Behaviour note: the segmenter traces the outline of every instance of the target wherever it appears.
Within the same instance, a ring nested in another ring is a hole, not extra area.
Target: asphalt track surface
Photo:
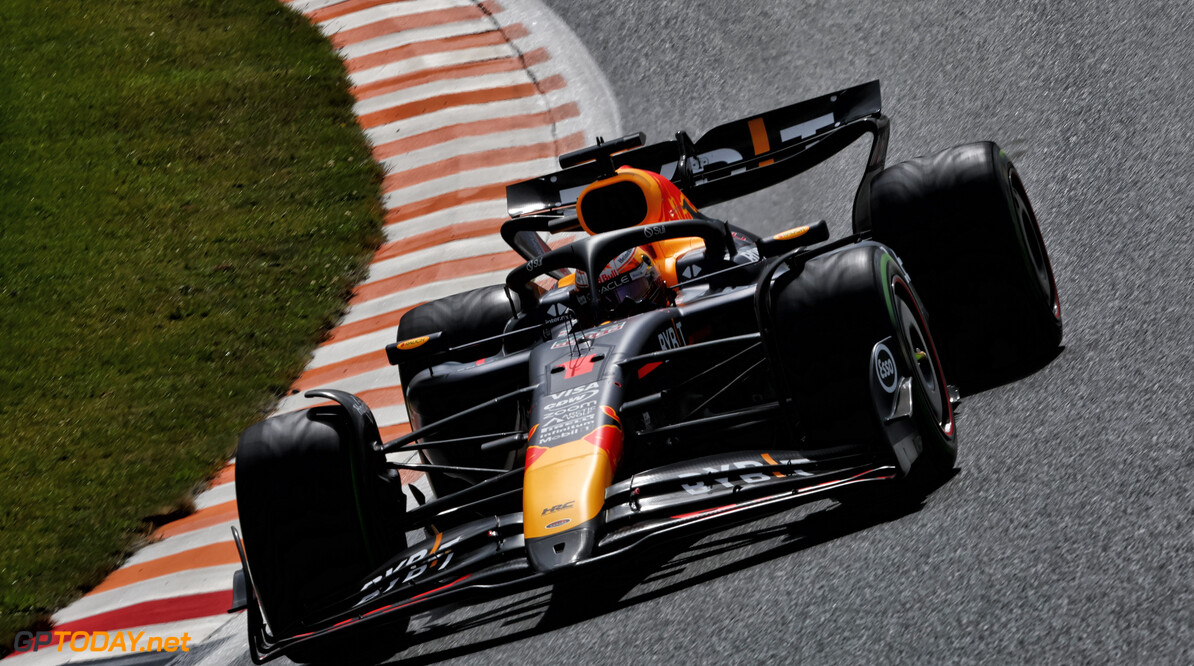
[[[789,514],[702,542],[616,601],[611,610],[555,630],[534,613],[460,612],[478,624],[403,652],[417,663],[451,656],[469,663],[971,663],[1188,663],[1194,660],[1194,360],[1194,240],[1188,99],[1194,83],[1194,5],[1179,3],[842,3],[548,1],[581,38],[616,90],[625,128],[661,141],[681,127],[696,133],[729,120],[875,78],[882,79],[885,111],[894,119],[889,163],[974,140],[995,139],[1008,150],[1025,180],[1052,256],[1065,318],[1065,350],[1051,365],[1027,379],[968,398],[960,416],[960,472],[919,511],[874,524],[849,516]],[[833,161],[823,173],[716,212],[760,231],[776,231],[825,216],[843,234],[858,153]]]
[[[681,127],[696,134],[725,121],[875,78],[883,82],[885,111],[894,119],[889,163],[973,140],[994,139],[1004,146],[1021,171],[1041,223],[1061,292],[1065,329],[1064,351],[1049,366],[1029,378],[967,398],[959,418],[961,449],[957,475],[914,513],[868,516],[821,504],[703,540],[597,582],[592,590],[551,609],[545,590],[419,622],[412,646],[396,657],[407,663],[1128,663],[1194,662],[1194,390],[1194,259],[1189,92],[1194,85],[1194,7],[1187,3],[951,2],[784,4],[679,0],[547,0],[583,40],[616,89],[624,126],[660,141]],[[860,151],[853,151],[806,178],[713,211],[758,231],[774,231],[824,217],[843,234]]]

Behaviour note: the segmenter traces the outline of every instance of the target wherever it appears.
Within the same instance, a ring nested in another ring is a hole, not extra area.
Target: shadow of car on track
[[[403,640],[403,651],[394,654],[393,662],[412,665],[429,664],[482,652],[492,648],[560,629],[694,587],[917,512],[924,506],[923,502],[874,502],[874,494],[868,494],[866,502],[846,498],[783,524],[750,528],[746,532],[722,533],[667,544],[576,578],[564,579],[514,601],[481,607],[471,616],[439,625],[434,618]],[[501,635],[422,654],[410,654],[415,647],[476,629],[487,630]],[[538,619],[533,626],[501,634],[515,626]],[[744,555],[724,564],[715,562],[737,553]],[[633,596],[628,596],[640,587],[644,589]]]
[[[1030,366],[1017,372],[994,372],[983,382],[977,385],[960,387],[960,392],[963,397],[972,396],[1017,382],[1028,377],[1032,376],[1046,368],[1065,352],[1066,345],[1059,345],[1056,349],[1050,350],[1049,354],[1041,358],[1033,360]]]

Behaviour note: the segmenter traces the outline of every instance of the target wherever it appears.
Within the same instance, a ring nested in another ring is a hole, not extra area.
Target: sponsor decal
[[[674,325],[657,334],[657,340],[661,350],[668,350],[678,348],[685,345],[684,336],[682,332],[682,326],[680,322],[675,322]]]
[[[348,403],[351,409],[367,419],[371,419],[372,416],[367,405],[358,398],[355,398]]]
[[[565,397],[559,400],[546,404],[542,410],[545,415],[559,412],[570,411],[574,411],[578,405],[584,405],[596,402],[597,389],[590,391],[586,391]]]
[[[659,226],[648,226],[643,229],[643,236],[648,239],[665,234],[666,232],[666,228]]]
[[[544,414],[545,418],[543,423],[545,428],[560,422],[559,419],[567,418],[565,415],[589,410],[598,403],[596,399],[589,399],[576,402],[572,402],[567,399],[544,409]]]
[[[568,389],[557,393],[549,394],[548,399],[554,400],[584,392],[595,391],[598,387],[598,382],[592,382],[585,386]]]
[[[605,266],[599,277],[599,281],[612,277],[628,267],[637,266],[636,260],[636,252],[637,248],[631,248],[621,253]]]
[[[557,324],[575,318],[571,309],[562,303],[557,303],[550,306],[547,311],[548,316],[545,322],[548,326],[553,326]]]
[[[630,283],[634,278],[638,277],[633,270],[622,275],[616,276],[599,283],[598,288],[600,294],[604,294]]]
[[[544,529],[554,529],[565,525],[571,522],[571,518],[567,518],[555,521],[554,521],[546,525]]]
[[[696,278],[702,271],[700,266],[696,264],[691,264],[684,269],[681,273],[682,276],[688,279]]]
[[[548,395],[541,411],[541,418],[537,432],[540,442],[555,442],[563,439],[574,440],[591,431],[595,426],[599,414],[597,397],[599,393],[599,386],[596,381],[589,384]]]
[[[811,473],[801,470],[790,470],[785,473],[756,471],[743,473],[742,470],[765,467],[778,464],[797,464],[810,462],[802,458],[795,458],[776,461],[768,454],[763,454],[764,461],[749,459],[722,464],[716,467],[705,467],[701,471],[679,474],[679,478],[702,477],[714,474],[724,474],[724,476],[711,479],[713,486],[702,480],[691,483],[681,483],[681,488],[690,495],[703,495],[711,492],[718,486],[725,489],[733,489],[742,485],[764,482],[787,476],[809,476]]]
[[[637,248],[631,248],[621,253],[605,266],[598,276],[598,285],[618,276],[620,273],[627,272],[640,267],[641,261],[636,254]],[[588,278],[584,271],[576,270],[576,285],[583,289],[588,287]]]
[[[625,327],[625,322],[619,322],[584,334],[583,339],[591,341],[621,330]],[[551,345],[551,349],[556,349],[571,346],[576,344],[576,336],[572,336],[562,331],[558,336],[562,338],[567,335],[566,339],[558,340]]]
[[[558,504],[551,507],[543,509],[541,515],[547,515],[555,512],[573,507],[576,501],[572,500],[563,504]]]
[[[442,533],[436,539],[430,549],[420,548],[369,581],[361,588],[361,592],[371,591],[356,604],[359,606],[395,589],[399,585],[415,582],[429,572],[443,572],[453,560],[453,547],[461,541],[460,536],[441,544]]]
[[[596,404],[596,400],[592,400],[567,410],[554,414],[545,416],[540,425],[539,436],[539,442],[548,442],[577,439],[593,429],[596,424],[596,414],[593,408]]]
[[[584,436],[583,440],[605,452],[610,462],[615,468],[621,459],[623,448],[623,435],[620,423],[614,416],[615,423],[602,425],[590,433]],[[609,409],[607,406],[602,409]]]
[[[658,342],[661,350],[667,350],[677,348],[681,346],[675,332],[674,328],[668,328],[657,335]]]
[[[414,349],[419,347],[426,343],[430,338],[430,336],[421,336],[397,343],[396,347],[399,349],[404,351]]]
[[[875,373],[880,385],[887,393],[895,393],[899,380],[898,371],[892,352],[882,343],[878,343],[873,354],[873,364]]]
[[[541,256],[537,256],[527,262],[527,270],[532,272],[538,269],[542,266],[543,261]]]

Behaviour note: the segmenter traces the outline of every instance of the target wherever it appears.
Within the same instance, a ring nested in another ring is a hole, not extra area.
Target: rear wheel
[[[495,285],[455,294],[420,305],[407,312],[400,320],[396,337],[400,341],[438,332],[443,334],[451,347],[503,334],[507,322],[518,313],[517,302],[503,285]],[[471,361],[495,354],[503,347],[499,340],[443,357],[437,360]],[[400,363],[399,370],[403,384],[420,371],[428,367],[428,361]]]
[[[495,285],[448,296],[413,308],[400,319],[397,335],[399,341],[439,332],[452,347],[500,335],[518,310],[516,298],[503,285]],[[499,353],[503,347],[501,339],[449,354],[399,364],[399,370],[412,426],[422,426],[456,412],[462,399],[467,407],[497,395],[453,395],[454,400],[445,400],[442,395],[411,395],[407,389],[412,378],[435,362],[471,362]],[[482,453],[479,442],[422,451],[422,460],[435,464],[486,467],[497,467],[506,463],[507,453]],[[442,429],[425,441],[471,437],[493,432],[492,423],[500,423],[507,417],[505,405],[490,408],[472,418]],[[481,479],[464,473],[429,472],[427,477],[434,493],[441,497],[463,489]]]
[[[945,377],[920,300],[890,249],[868,241],[812,259],[800,269],[777,277],[772,293],[775,330],[782,332],[781,356],[784,378],[809,448],[856,450],[859,445],[874,446],[877,459],[899,463],[906,471],[899,483],[900,490],[916,497],[929,492],[952,472],[957,453],[956,429]],[[911,414],[902,414],[897,410],[903,396],[911,397]]]
[[[1053,357],[1062,339],[1062,321],[1058,291],[1041,232],[1019,174],[1003,151],[991,142],[960,146],[898,164],[881,172],[871,184],[871,217],[875,239],[896,250],[931,313],[943,361],[953,381],[970,391],[985,388],[1037,369]]]
[[[362,438],[344,406],[337,405],[309,409],[268,419],[247,429],[240,439],[237,452],[236,494],[245,550],[263,615],[275,637],[303,633],[324,607],[359,589],[362,581],[387,558],[406,548],[402,519],[406,505],[399,478],[385,467],[384,458],[372,445],[379,440],[375,427]],[[354,633],[347,647],[343,633],[298,645],[286,652],[292,660],[302,663],[343,663],[347,654],[368,660],[396,652],[393,637],[372,627]],[[388,633],[405,631],[404,621],[390,628]]]

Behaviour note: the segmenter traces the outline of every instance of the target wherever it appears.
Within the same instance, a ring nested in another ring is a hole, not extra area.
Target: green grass
[[[353,118],[342,67],[314,28],[274,0],[123,0],[119,2],[0,0],[0,651],[11,646],[14,632],[38,621],[100,581],[147,531],[153,516],[172,511],[233,452],[237,435],[283,393],[305,364],[307,354],[336,318],[349,288],[380,238],[379,175]]]

